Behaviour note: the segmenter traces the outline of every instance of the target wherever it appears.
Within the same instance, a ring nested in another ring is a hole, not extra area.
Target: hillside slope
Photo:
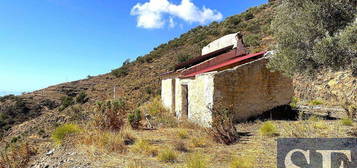
[[[124,97],[134,104],[139,104],[146,101],[153,96],[159,94],[160,86],[160,74],[171,70],[174,65],[189,58],[200,56],[202,47],[206,45],[210,42],[224,35],[240,31],[245,35],[245,40],[251,52],[255,52],[269,49],[271,42],[271,33],[269,29],[274,12],[273,8],[275,4],[272,3],[258,7],[254,7],[239,15],[232,16],[221,22],[214,22],[207,26],[199,26],[193,29],[177,38],[157,47],[148,54],[142,57],[138,57],[135,61],[126,64],[121,68],[118,69],[117,77],[110,74],[102,75],[83,80],[62,84],[37,91],[27,95],[36,96],[46,95],[51,98],[59,97],[58,93],[62,94],[68,94],[65,90],[71,90],[75,91],[84,90],[88,93],[93,100],[113,98],[113,88],[116,87],[116,97]]]
[[[164,73],[172,69],[175,64],[200,55],[201,53],[201,48],[210,42],[224,35],[240,31],[244,34],[245,41],[251,52],[267,50],[272,41],[271,32],[269,29],[272,18],[274,14],[274,8],[278,2],[270,2],[270,3],[257,7],[252,8],[241,14],[229,17],[221,22],[214,22],[207,26],[199,26],[193,29],[177,38],[157,47],[147,55],[138,58],[132,62],[127,62],[120,68],[110,73],[72,82],[60,84],[19,96],[21,102],[11,98],[7,101],[5,96],[4,101],[0,102],[0,106],[4,107],[9,104],[19,102],[24,104],[24,107],[31,109],[33,115],[17,121],[8,121],[1,123],[1,121],[9,117],[14,119],[19,115],[3,116],[0,120],[1,130],[9,129],[11,125],[17,124],[22,122],[29,118],[35,117],[44,113],[49,109],[43,106],[44,101],[52,104],[50,109],[58,107],[61,103],[61,97],[66,96],[70,96],[74,97],[81,92],[85,92],[89,97],[91,102],[102,100],[110,99],[114,97],[114,86],[116,91],[115,97],[126,99],[133,108],[160,94],[160,74]],[[15,113],[22,115],[26,115],[28,111],[19,109]],[[0,110],[5,111],[12,108],[17,108],[14,106],[9,106],[8,108]]]
[[[177,38],[157,47],[147,55],[138,58],[132,62],[126,61],[123,66],[109,73],[81,80],[60,84],[19,96],[10,96],[0,97],[0,139],[1,137],[0,150],[8,148],[9,144],[16,144],[22,140],[36,147],[36,155],[27,161],[34,167],[58,166],[67,167],[79,166],[84,167],[99,167],[108,163],[108,167],[127,164],[126,160],[134,159],[134,161],[143,160],[146,167],[167,167],[166,165],[150,157],[131,152],[121,155],[110,153],[99,154],[88,149],[79,149],[70,143],[64,145],[58,148],[54,147],[54,143],[50,138],[54,129],[65,123],[77,123],[85,125],[91,114],[95,111],[93,105],[98,101],[116,98],[125,99],[129,107],[129,111],[134,109],[160,94],[160,75],[173,69],[174,65],[190,58],[200,56],[201,48],[210,42],[224,35],[239,31],[243,33],[245,42],[251,53],[270,49],[274,42],[270,28],[270,24],[274,16],[275,8],[280,1],[271,1],[267,4],[252,8],[241,14],[229,17],[221,22],[214,22],[206,26],[199,26],[193,29]],[[188,147],[192,150],[210,154],[212,159],[212,167],[226,167],[230,156],[240,151],[239,155],[249,154],[258,158],[259,167],[272,167],[274,163],[276,140],[272,137],[268,138],[260,135],[259,128],[263,123],[259,122],[245,123],[238,125],[240,131],[252,133],[241,142],[230,146],[218,145],[210,142],[204,147]],[[356,101],[357,85],[356,78],[346,74],[347,72],[327,72],[328,76],[323,72],[315,78],[307,80],[305,76],[295,77],[296,95],[303,99],[313,100],[318,97],[332,103],[330,92],[339,92],[343,86],[343,91],[349,94],[352,100]],[[303,121],[273,121],[281,131],[281,137],[346,137],[349,129],[341,126],[338,120],[325,123],[313,122],[307,124]],[[182,128],[165,128],[152,131],[140,130],[132,132],[137,139],[150,139],[153,145],[161,148],[168,145],[174,146],[177,140],[177,134]],[[90,101],[75,105],[71,104],[67,109],[59,110],[66,100],[65,98],[75,98],[82,93],[86,93]],[[187,145],[197,137],[204,139],[210,139],[203,136],[203,131],[194,127],[184,128],[189,131],[190,137],[184,140]],[[180,161],[176,164],[183,165],[185,155],[183,151],[180,155]],[[332,105],[338,105],[339,102],[333,102]],[[323,125],[317,128],[316,123]],[[335,94],[340,97],[344,95]],[[84,129],[89,129],[84,125]]]

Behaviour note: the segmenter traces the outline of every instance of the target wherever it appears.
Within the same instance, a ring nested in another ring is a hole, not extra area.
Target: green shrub
[[[161,150],[158,155],[158,159],[161,161],[169,163],[173,163],[177,161],[177,156],[176,152],[175,152],[172,150],[168,148],[164,148],[166,149]]]
[[[153,94],[154,92],[154,90],[150,87],[146,87],[145,89],[145,93],[149,95]]]
[[[14,100],[18,99],[15,95],[11,94],[10,95],[6,95],[1,97],[0,95],[0,102],[5,102],[7,100]]]
[[[201,153],[194,153],[187,157],[186,162],[185,168],[208,168],[208,165],[207,160],[203,154]]]
[[[243,16],[246,21],[254,18],[254,14],[252,12],[248,11],[247,12],[243,14]]]
[[[97,112],[93,115],[93,119],[95,126],[101,129],[108,130],[114,130],[116,131],[121,130],[125,123],[124,121],[127,110],[127,106],[124,100],[120,99],[116,99],[118,100],[99,102],[97,102],[95,110]]]
[[[241,17],[237,16],[232,16],[226,19],[228,20],[224,21],[227,25],[234,25],[235,26],[242,22],[242,21]]]
[[[69,121],[80,121],[87,120],[89,116],[89,112],[88,114],[85,109],[79,104],[77,104],[72,106],[67,109],[65,114],[69,117]]]
[[[129,59],[127,59],[123,62],[123,66],[125,66],[131,63],[131,60]]]
[[[295,97],[293,97],[290,103],[290,106],[293,108],[297,108],[299,100],[299,98]]]
[[[80,92],[76,97],[76,103],[78,103],[83,104],[87,102],[89,98],[88,98],[86,93],[84,92]]]
[[[178,64],[181,63],[185,62],[193,58],[191,55],[184,54],[180,54],[178,57],[178,63],[177,61]]]
[[[62,111],[68,107],[74,104],[75,103],[73,99],[74,98],[69,96],[65,96],[61,98],[62,103],[61,104],[60,109],[59,107],[59,111]]]
[[[344,118],[342,119],[341,120],[341,124],[345,126],[353,126],[353,120],[348,118]]]
[[[249,46],[250,47],[255,47],[260,45],[261,38],[260,34],[250,34],[248,35],[247,35],[243,37],[244,39],[245,44]]]
[[[61,126],[56,128],[52,134],[51,138],[58,144],[61,144],[64,139],[68,136],[72,134],[74,134],[80,132],[81,130],[79,126],[75,124],[65,124]]]
[[[126,64],[125,66],[123,66],[119,68],[112,70],[111,73],[112,75],[118,78],[120,77],[124,77],[129,74],[129,70]]]
[[[59,106],[56,102],[56,101],[48,99],[44,99],[46,100],[43,100],[39,103],[46,107],[50,109],[51,110]]]
[[[323,103],[323,101],[319,100],[312,100],[308,103],[311,105],[322,105]]]
[[[272,122],[269,121],[264,123],[263,124],[260,129],[260,133],[264,136],[275,136],[279,135],[275,126]]]
[[[128,122],[130,123],[131,127],[135,129],[139,128],[140,124],[141,119],[142,121],[141,111],[138,109],[134,111],[134,113],[129,114],[128,117]]]
[[[16,136],[12,138],[10,142],[13,143],[19,142],[18,141],[22,138],[20,136]]]

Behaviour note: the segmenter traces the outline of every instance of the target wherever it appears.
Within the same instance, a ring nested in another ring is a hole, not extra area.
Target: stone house
[[[210,126],[213,115],[210,109],[214,107],[215,103],[222,102],[230,104],[233,108],[235,121],[243,121],[251,117],[257,116],[278,106],[285,105],[289,103],[293,94],[292,80],[278,72],[271,72],[265,67],[269,60],[270,52],[261,52],[250,54],[246,50],[240,33],[235,33],[223,37],[212,42],[202,49],[202,56],[197,57],[182,63],[175,66],[175,70],[162,75],[162,86],[161,95],[163,105],[171,111],[174,115],[180,119],[187,119],[204,126]]]

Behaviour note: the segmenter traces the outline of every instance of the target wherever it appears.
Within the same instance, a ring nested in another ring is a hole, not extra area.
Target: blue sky
[[[28,92],[56,84],[85,78],[89,75],[96,75],[106,73],[115,68],[120,66],[124,60],[129,58],[133,60],[138,56],[144,55],[158,45],[176,37],[199,25],[204,25],[216,20],[222,20],[229,16],[240,13],[251,7],[266,3],[268,0],[227,0],[221,1],[209,0],[132,0],[128,1],[118,0],[0,0],[0,91]]]

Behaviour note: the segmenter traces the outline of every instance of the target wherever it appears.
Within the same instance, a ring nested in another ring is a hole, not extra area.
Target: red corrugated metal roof
[[[222,54],[229,51],[230,50],[232,50],[233,46],[233,45],[215,51],[201,56],[195,57],[185,62],[179,64],[175,66],[175,70],[182,69],[180,68],[185,68],[193,66],[202,62],[209,59]]]
[[[189,74],[179,77],[181,78],[186,78],[193,77],[199,74],[212,71],[228,66],[241,62],[248,59],[264,55],[267,52],[263,51],[265,52],[253,53],[255,54],[250,54],[243,56],[235,58],[219,64],[212,66],[206,68]]]

